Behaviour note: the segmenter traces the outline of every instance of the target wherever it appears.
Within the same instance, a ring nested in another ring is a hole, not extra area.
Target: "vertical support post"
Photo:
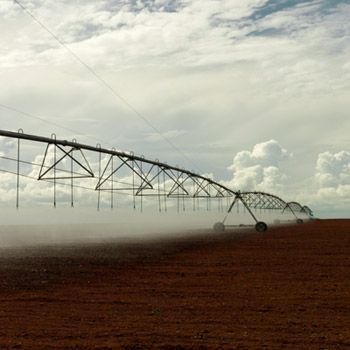
[[[193,199],[193,211],[196,211],[195,202],[195,195],[194,194],[196,193],[195,188],[195,181],[193,180],[192,179],[193,183],[193,197],[192,195]]]
[[[164,196],[164,211],[167,212],[167,197],[166,188],[165,175],[164,168],[163,171],[163,180]]]
[[[111,208],[113,211],[114,207],[114,157],[112,154],[111,159],[111,175],[112,173],[111,180]],[[112,148],[113,151],[115,151],[115,148]]]
[[[19,181],[20,163],[20,139],[18,139],[17,156],[17,182],[16,187],[17,185],[16,192],[16,209],[19,209]]]
[[[16,208],[18,211],[19,207],[19,196],[20,178],[20,140],[18,137],[17,152],[17,173],[16,190]],[[19,133],[23,133],[23,130],[21,129],[18,130]]]
[[[157,179],[158,195],[158,209],[160,213],[161,211],[161,201],[160,184],[160,168],[158,165],[156,169],[157,173]],[[156,162],[159,162],[158,158],[157,160],[156,158]]]
[[[73,160],[74,154],[74,149],[72,149],[71,156],[71,206],[73,209],[74,205],[74,182],[73,184],[74,178],[74,164]],[[76,139],[71,140],[74,142],[76,142]]]
[[[140,211],[142,214],[143,210],[143,181],[144,183],[143,179],[141,179],[141,184],[140,201]],[[141,160],[140,164],[141,174],[142,178],[143,178],[144,175],[143,170],[143,163]]]
[[[136,210],[136,206],[135,189],[135,173],[134,169],[135,165],[134,162],[134,158],[132,161],[132,186],[133,202],[133,209]],[[132,153],[131,153],[132,155],[134,154]]]
[[[57,150],[56,143],[54,143],[54,161],[53,172],[54,176],[53,181],[54,190],[53,197],[54,195],[53,200],[54,208],[56,208],[56,168],[57,154]],[[52,138],[55,142],[56,140],[56,134],[52,133],[54,134],[51,134],[51,140]],[[49,147],[49,146],[50,145],[46,146]]]
[[[180,211],[180,205],[179,190],[179,186],[177,186],[177,213],[181,212]],[[177,170],[177,182],[179,179],[179,173]],[[178,167],[178,165],[175,166]]]
[[[100,209],[100,202],[101,194],[100,185],[98,188],[98,196],[97,211],[101,210]],[[99,151],[99,181],[101,181],[101,151]],[[99,143],[95,146],[100,149],[101,147],[101,145]]]
[[[185,211],[185,196],[183,193],[182,200],[182,210]],[[184,183],[183,182],[183,172],[181,175],[181,182],[184,187],[185,187]]]
[[[73,190],[74,192],[73,176],[73,159],[71,159],[71,206],[73,209],[74,205],[74,195]],[[73,150],[72,152],[72,158],[73,156]]]
[[[55,163],[54,168],[54,208],[56,208],[56,170],[57,148],[55,144],[54,147],[54,165]]]

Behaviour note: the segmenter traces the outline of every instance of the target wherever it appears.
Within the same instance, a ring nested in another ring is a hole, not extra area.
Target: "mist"
[[[173,239],[195,235],[205,235],[212,232],[212,228],[215,223],[224,220],[226,212],[198,211],[162,212],[148,211],[142,213],[138,211],[132,211],[125,209],[116,210],[76,209],[62,208],[46,209],[2,209],[0,216],[0,248],[22,247],[50,245],[63,245],[88,244],[112,242],[144,242],[144,241]],[[228,225],[254,225],[255,223],[251,216],[246,212],[235,212],[229,214],[225,222]],[[282,223],[294,219],[292,215],[287,213],[282,215],[275,212],[254,212],[258,219],[271,224],[277,219]]]
[[[1,212],[0,241],[0,247],[67,244],[86,244],[113,241],[127,242],[132,241],[142,241],[188,235],[195,231],[211,228],[216,221],[222,220],[223,213],[205,213],[201,212],[195,213],[190,212],[178,213],[151,213],[126,210],[113,211],[109,210],[99,212],[93,209],[70,209],[46,209],[40,210],[36,209],[6,210]]]

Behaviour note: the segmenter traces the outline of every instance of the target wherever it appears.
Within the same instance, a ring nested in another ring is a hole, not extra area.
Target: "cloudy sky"
[[[76,137],[78,141],[126,150],[213,175],[235,189],[255,189],[274,192],[288,200],[297,200],[312,207],[316,214],[324,216],[350,216],[350,0],[77,0],[24,0],[20,1],[41,24],[37,22],[17,4],[10,0],[0,0],[0,113],[1,129],[12,130],[23,128],[25,132],[48,136],[53,132],[65,139]]]

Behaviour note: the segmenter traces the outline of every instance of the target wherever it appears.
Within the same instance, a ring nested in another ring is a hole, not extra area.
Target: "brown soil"
[[[187,239],[139,244],[109,244],[74,247],[48,247],[44,249],[7,250],[1,253],[0,264],[0,349],[180,349],[350,349],[350,220],[321,220],[303,225],[275,228],[262,235],[253,233],[235,234],[230,232],[220,235],[205,235]]]

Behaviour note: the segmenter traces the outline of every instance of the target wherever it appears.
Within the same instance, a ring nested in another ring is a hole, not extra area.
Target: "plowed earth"
[[[209,233],[187,239],[175,239],[161,242],[125,244],[113,243],[87,246],[10,249],[0,251],[0,349],[101,349],[333,349],[350,349],[350,220],[320,220],[303,225],[273,228],[264,234],[226,232],[220,235]]]

